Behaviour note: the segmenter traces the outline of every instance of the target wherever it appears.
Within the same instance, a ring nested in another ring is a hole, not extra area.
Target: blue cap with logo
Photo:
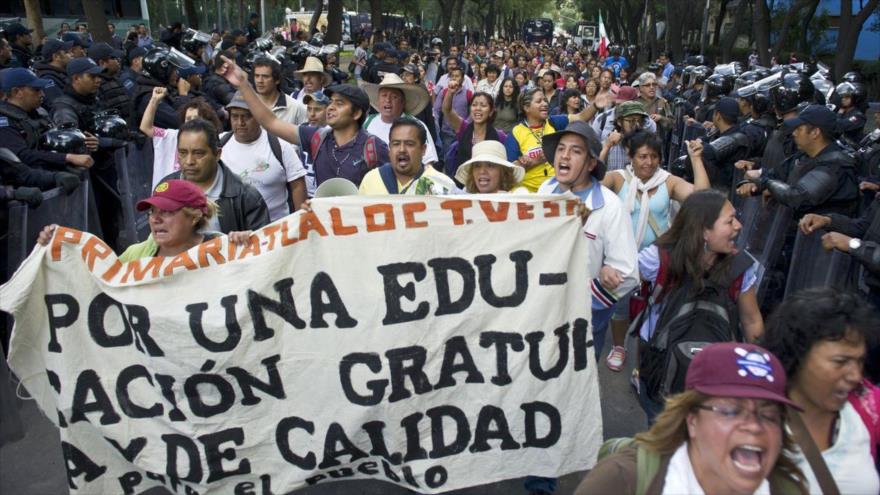
[[[54,54],[60,51],[69,51],[73,46],[73,42],[66,42],[60,41],[56,39],[49,39],[43,46],[41,50],[41,54],[45,61],[50,61]]]
[[[17,87],[30,87],[42,89],[52,85],[52,80],[46,79],[38,78],[35,73],[28,69],[24,68],[11,68],[3,71],[2,78],[2,91],[8,92]]]

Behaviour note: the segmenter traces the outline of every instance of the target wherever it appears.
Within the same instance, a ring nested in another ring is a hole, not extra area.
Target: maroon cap
[[[167,211],[176,211],[183,207],[190,207],[198,209],[207,214],[207,200],[203,191],[197,185],[185,180],[168,180],[162,182],[157,185],[151,197],[138,202],[136,206],[138,211],[143,211],[148,209],[152,206]]]
[[[770,352],[756,345],[744,343],[728,342],[708,345],[696,354],[687,371],[685,389],[693,389],[710,396],[764,399],[779,402],[800,409],[796,404],[786,397],[786,376],[780,361]]]
[[[615,103],[620,103],[628,101],[632,101],[638,98],[639,94],[638,90],[630,86],[621,86],[615,95]]]

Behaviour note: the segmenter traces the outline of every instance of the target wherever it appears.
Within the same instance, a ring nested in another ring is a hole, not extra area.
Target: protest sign
[[[381,479],[423,493],[434,493],[528,475],[556,476],[592,467],[603,436],[598,387],[590,330],[586,245],[573,199],[556,196],[490,196],[342,198],[314,201],[312,212],[298,212],[257,231],[248,245],[234,245],[221,236],[172,258],[155,257],[122,264],[100,238],[60,227],[47,247],[38,246],[0,293],[0,307],[16,317],[8,363],[45,413],[59,426],[71,490],[83,493],[137,493],[159,484],[177,493],[285,493],[298,488],[345,479]]]

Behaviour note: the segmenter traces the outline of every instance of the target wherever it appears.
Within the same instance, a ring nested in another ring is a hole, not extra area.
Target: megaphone
[[[331,178],[325,181],[316,189],[314,197],[316,198],[324,198],[344,196],[352,196],[358,194],[358,187],[352,182],[343,178],[335,177],[337,178]]]

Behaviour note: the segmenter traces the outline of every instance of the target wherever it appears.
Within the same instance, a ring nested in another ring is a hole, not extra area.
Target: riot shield
[[[792,213],[789,208],[775,203],[764,205],[761,197],[746,198],[738,214],[743,227],[737,241],[737,248],[748,250],[760,264],[762,268],[758,273],[757,288],[758,301],[762,301],[767,286],[767,282],[764,276],[767,270],[774,268],[783,250],[786,233],[792,222]]]
[[[804,289],[815,287],[833,287],[840,290],[852,290],[857,288],[859,265],[852,257],[845,253],[836,250],[826,251],[822,245],[822,236],[825,231],[819,231],[807,236],[798,230],[795,241],[792,258],[785,289],[785,297]]]
[[[676,99],[674,106],[674,111],[673,122],[668,143],[668,147],[665,154],[665,162],[664,169],[668,169],[672,162],[680,156],[682,141],[682,136],[684,131],[685,119],[685,106],[684,101],[680,99]]]
[[[151,140],[147,140],[144,144],[139,146],[135,143],[130,143],[124,148],[118,149],[115,154],[115,159],[123,222],[117,242],[120,249],[124,249],[131,245],[145,240],[149,234],[148,213],[136,211],[136,202],[149,197],[152,193],[153,157],[153,148]]]

